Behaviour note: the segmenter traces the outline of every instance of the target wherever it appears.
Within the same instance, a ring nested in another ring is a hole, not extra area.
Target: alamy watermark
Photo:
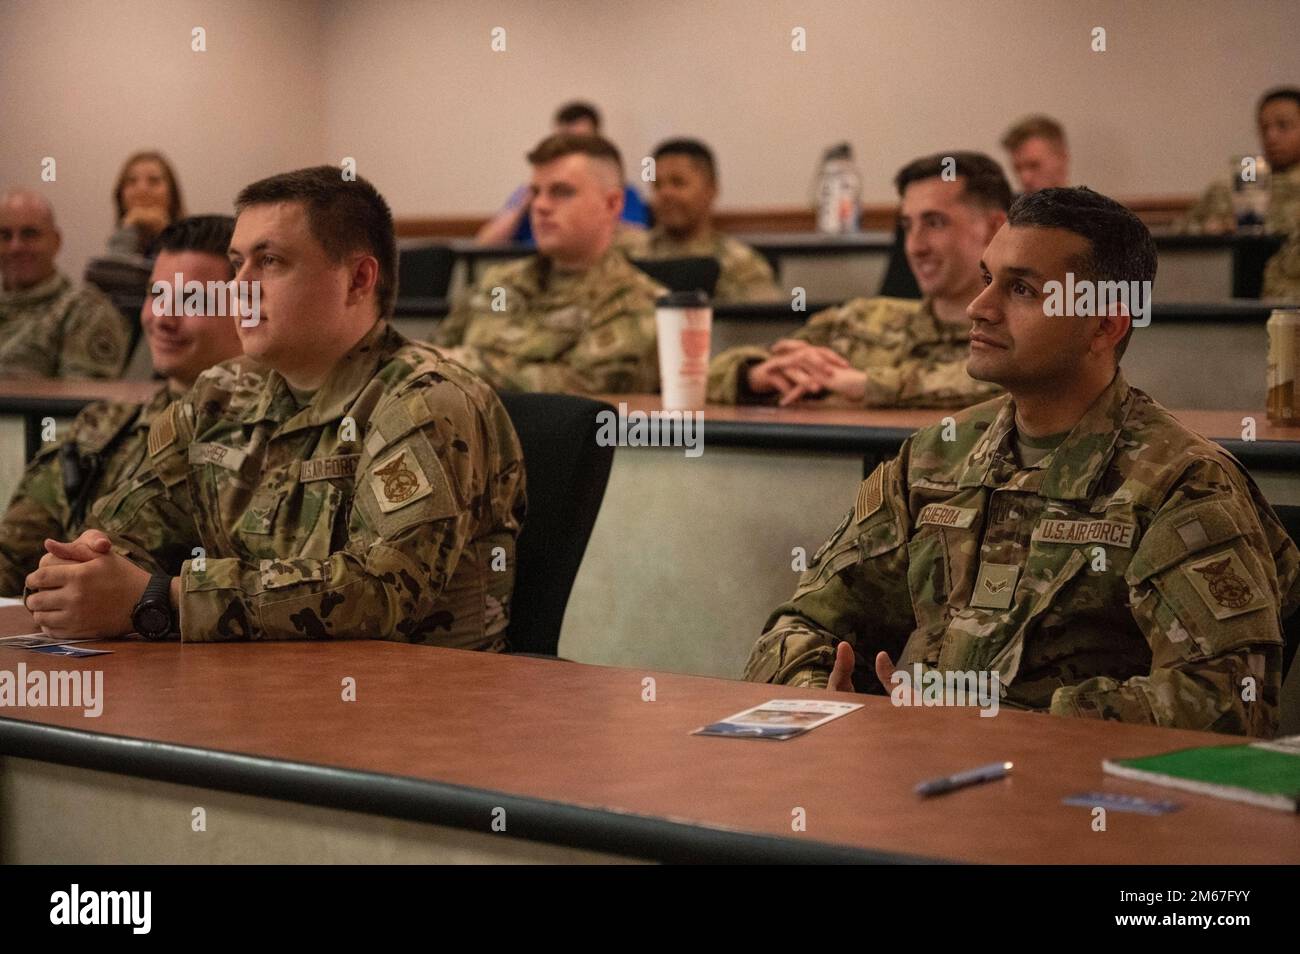
[[[210,281],[205,283],[196,280],[184,281],[182,273],[177,272],[172,282],[158,281],[151,286],[152,299],[151,306],[154,317],[202,316],[215,317],[239,317],[243,327],[256,326],[260,321],[260,305],[261,297],[259,281]]]
[[[597,429],[596,441],[599,446],[632,447],[644,446],[661,447],[683,447],[687,458],[699,457],[703,453],[704,411],[660,410],[648,411],[630,410],[625,402],[619,402],[617,411],[606,409],[596,413]]]
[[[1094,281],[1087,279],[1076,280],[1073,272],[1067,272],[1064,283],[1052,280],[1045,283],[1043,289],[1045,296],[1043,307],[1044,315],[1051,317],[1093,317],[1111,314],[1116,305],[1123,305],[1130,316],[1134,327],[1146,327],[1151,321],[1152,282],[1148,281]]]
[[[41,670],[28,670],[26,663],[20,662],[15,671],[0,668],[0,710],[7,708],[82,708],[85,717],[96,718],[103,713],[103,670],[59,670],[48,672]]]
[[[914,663],[910,672],[900,666],[889,676],[893,687],[890,692],[891,704],[902,707],[979,706],[981,717],[992,717],[998,713],[1000,702],[1000,674],[996,671],[966,671],[927,669],[920,663]]]

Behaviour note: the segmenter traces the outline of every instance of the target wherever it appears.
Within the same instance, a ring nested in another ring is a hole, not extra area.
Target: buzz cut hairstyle
[[[717,182],[717,167],[714,155],[710,148],[700,140],[689,138],[673,138],[660,143],[654,151],[653,156],[657,163],[665,155],[679,155],[689,158],[704,170],[712,182]]]
[[[1292,87],[1278,87],[1267,92],[1260,98],[1257,108],[1257,116],[1269,102],[1288,100],[1294,102],[1300,109],[1300,88]]]
[[[544,165],[569,155],[580,154],[611,164],[617,171],[618,181],[622,183],[624,176],[624,169],[620,153],[612,143],[598,135],[586,135],[567,133],[555,133],[542,140],[526,157],[528,162],[535,167]]]
[[[1042,114],[1035,114],[1024,117],[1011,126],[1003,136],[1000,144],[1009,152],[1013,152],[1030,139],[1040,138],[1050,142],[1061,148],[1066,147],[1066,138],[1063,126],[1053,118]]]
[[[323,165],[280,174],[256,182],[244,188],[235,200],[236,212],[241,213],[250,206],[296,202],[304,204],[310,232],[334,263],[343,263],[350,254],[361,252],[373,256],[378,262],[376,294],[380,317],[386,319],[392,315],[397,293],[397,247],[392,213],[386,200],[368,181],[359,176],[346,181],[339,166]]]
[[[158,251],[179,252],[199,252],[213,255],[225,262],[233,279],[235,271],[228,257],[229,246],[233,236],[235,221],[234,217],[223,215],[202,215],[183,218],[166,227],[157,240]]]
[[[1135,213],[1115,200],[1084,187],[1048,188],[1023,195],[1012,205],[1008,217],[1008,226],[1067,230],[1088,241],[1088,251],[1071,265],[1076,271],[1096,282],[1153,282],[1157,271],[1157,250],[1149,229]],[[1127,347],[1133,331],[1132,324],[1116,348],[1117,364]]]
[[[967,204],[991,211],[1006,212],[1012,204],[1012,189],[1000,165],[986,154],[970,151],[950,151],[922,157],[912,161],[899,170],[895,177],[895,186],[900,199],[911,183],[932,178],[941,178],[951,169],[954,175],[961,178],[963,185],[961,197]]]
[[[555,113],[554,119],[555,125],[565,125],[585,120],[590,121],[598,133],[602,126],[602,121],[599,111],[593,104],[583,101],[572,101],[561,106]]]

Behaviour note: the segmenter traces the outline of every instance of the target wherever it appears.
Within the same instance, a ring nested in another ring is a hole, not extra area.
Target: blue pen
[[[922,782],[916,786],[915,792],[923,797],[943,794],[964,787],[1004,778],[1014,766],[1011,761],[992,763],[952,775]]]

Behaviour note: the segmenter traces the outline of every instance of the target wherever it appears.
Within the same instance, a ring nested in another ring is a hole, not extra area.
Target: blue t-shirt
[[[624,205],[621,217],[623,222],[649,227],[650,221],[650,212],[648,207],[633,187],[625,184],[624,197]],[[531,225],[530,215],[524,215],[511,238],[511,242],[533,244],[534,240]]]

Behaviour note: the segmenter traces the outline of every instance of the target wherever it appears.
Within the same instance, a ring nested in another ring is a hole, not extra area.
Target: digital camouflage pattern
[[[27,468],[0,523],[0,594],[14,596],[22,594],[26,575],[34,571],[44,553],[44,539],[70,540],[81,534],[86,516],[99,499],[130,480],[144,461],[149,424],[154,416],[167,408],[174,399],[165,386],[146,404],[97,402],[83,409],[61,438],[42,447]]]
[[[130,330],[124,317],[104,294],[92,286],[75,288],[67,277],[57,272],[48,279],[24,291],[0,291],[0,377],[32,376],[82,378],[114,378],[120,375],[127,361],[130,342]]]
[[[149,460],[135,480],[101,504],[88,522],[109,532],[120,553],[153,571],[181,576],[180,634],[183,641],[378,638],[470,649],[503,650],[515,569],[515,544],[525,512],[523,459],[515,432],[497,396],[480,380],[427,345],[410,342],[381,320],[337,365],[326,384],[300,405],[282,377],[245,357],[210,368],[149,430]]]
[[[665,291],[612,246],[601,260],[581,274],[554,271],[548,258],[535,255],[487,269],[474,289],[458,303],[435,330],[432,340],[439,348],[484,378],[496,389],[599,394],[659,391],[654,301]]]
[[[1231,454],[1185,429],[1168,412],[1118,375],[1061,444],[1033,467],[1020,467],[1014,448],[1014,407],[1008,395],[957,414],[956,440],[944,441],[939,426],[920,430],[862,483],[855,507],[811,562],[792,598],[773,612],[744,672],[746,679],[825,687],[838,641],[848,640],[858,652],[857,688],[876,686],[873,657],[882,649],[907,671],[916,663],[942,671],[998,671],[1005,690],[1003,704],[1065,715],[1264,736],[1277,731],[1282,649],[1281,621],[1300,604],[1300,555],[1250,477]]]
[[[1283,234],[1294,232],[1300,229],[1300,164],[1296,164],[1285,172],[1273,174],[1270,181],[1270,199],[1266,222],[1266,231]],[[1195,203],[1181,223],[1184,231],[1202,231],[1209,225],[1217,225],[1221,228],[1235,228],[1236,219],[1232,201],[1231,181],[1225,179],[1212,183]]]
[[[1296,230],[1269,260],[1264,272],[1261,296],[1266,299],[1278,299],[1300,303],[1300,230]]]
[[[917,408],[965,407],[1001,393],[998,386],[972,379],[965,370],[969,349],[969,328],[939,322],[929,302],[875,296],[855,299],[815,314],[790,337],[834,350],[867,376],[864,407]],[[749,390],[746,377],[750,368],[771,356],[767,349],[755,346],[739,346],[720,352],[709,364],[708,400],[713,403],[774,403],[779,397],[775,394],[754,394]]]
[[[715,232],[699,240],[686,242],[672,238],[661,227],[646,231],[627,230],[620,235],[619,246],[632,258],[659,260],[694,257],[710,257],[719,261],[720,273],[712,298],[713,305],[723,304],[774,301],[783,298],[770,264],[759,252],[735,238]]]

